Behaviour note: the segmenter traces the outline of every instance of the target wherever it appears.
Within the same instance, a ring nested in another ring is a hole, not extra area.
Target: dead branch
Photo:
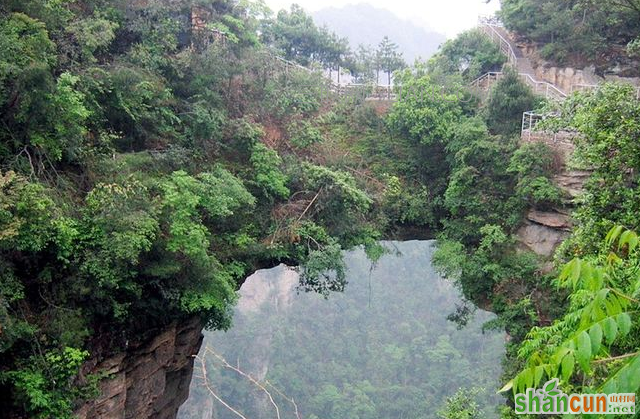
[[[270,392],[263,385],[250,375],[235,367],[230,364],[220,355],[207,346],[204,351],[203,358],[209,353],[211,354],[221,362],[223,366],[234,371],[247,379],[265,393],[274,407],[276,414],[277,419],[281,419],[280,415],[280,411],[278,406],[275,402]]]
[[[297,419],[301,419],[299,412],[298,407],[294,399],[287,396],[267,380],[265,378],[265,384],[266,384],[270,387],[283,398],[292,404],[294,408],[294,412],[296,416]]]
[[[319,196],[323,190],[324,188],[325,187],[321,187],[314,197],[304,210],[297,220],[297,222],[299,222],[307,212]]]
[[[202,377],[204,387],[208,390],[211,395],[226,408],[239,417],[243,419],[248,419],[244,415],[236,410],[228,404],[220,397],[214,391],[209,383],[208,379],[207,374],[205,359],[200,357],[196,355],[196,359],[201,363]]]

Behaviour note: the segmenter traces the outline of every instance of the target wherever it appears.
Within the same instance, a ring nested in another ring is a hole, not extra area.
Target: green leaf
[[[514,380],[511,380],[505,384],[498,392],[499,393],[503,393],[508,391],[514,387]]]
[[[534,368],[528,368],[522,372],[522,380],[521,384],[523,385],[523,388],[531,388],[533,387],[534,375]]]
[[[571,270],[570,275],[570,279],[574,289],[577,289],[579,281],[581,276],[582,268],[582,261],[579,259],[574,259],[574,264],[572,269]]]
[[[631,319],[628,313],[623,313],[617,316],[617,323],[621,336],[624,336],[628,334],[631,328]]]
[[[601,344],[603,336],[602,326],[598,323],[595,323],[589,331],[589,335],[591,343],[591,352],[595,357],[600,351]]]
[[[583,262],[581,268],[581,277],[586,289],[594,290],[596,282],[593,273],[594,270],[591,264],[587,262]]]
[[[619,392],[620,393],[636,393],[640,388],[640,355],[636,355],[631,358],[614,374],[609,376],[609,377],[597,391],[607,394]]]
[[[636,233],[632,231],[628,230],[622,233],[619,240],[618,249],[621,250],[626,244],[628,247],[628,252],[631,253],[637,248],[638,244],[638,237]]]
[[[603,329],[606,340],[609,345],[611,345],[615,339],[617,335],[618,331],[618,325],[614,319],[608,316],[603,322]]]
[[[544,367],[542,366],[536,366],[534,372],[534,381],[533,386],[536,388],[541,381],[544,373]]]
[[[605,242],[607,246],[611,246],[612,244],[618,237],[621,233],[623,231],[624,227],[620,225],[613,227],[608,233],[605,238]]]
[[[580,260],[576,258],[566,263],[561,272],[558,278],[561,285],[566,286],[566,281],[570,281],[573,283],[579,278],[580,272]]]
[[[576,362],[575,358],[572,353],[562,358],[562,380],[565,382],[569,382],[569,380],[573,374],[573,370]]]
[[[637,247],[639,243],[639,240],[637,235],[634,231],[633,234],[630,239],[628,244],[629,246],[629,253],[632,253]]]
[[[576,353],[578,362],[583,370],[586,372],[590,371],[591,347],[591,341],[589,336],[586,331],[584,331],[578,335],[577,340],[577,349]]]

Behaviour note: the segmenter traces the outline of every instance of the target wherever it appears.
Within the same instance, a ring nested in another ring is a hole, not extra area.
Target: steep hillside
[[[499,68],[506,61],[499,47],[478,30],[446,42],[433,60],[405,69],[390,42],[376,61],[366,54],[354,65],[363,78],[396,70],[394,104],[370,100],[364,87],[340,94],[315,68],[342,68],[353,55],[342,38],[320,26],[299,6],[272,16],[261,2],[167,0],[6,0],[0,6],[0,417],[70,419],[77,410],[92,418],[171,418],[183,399],[202,328],[229,329],[239,286],[257,269],[284,263],[302,267],[298,289],[326,296],[345,290],[348,275],[343,252],[361,245],[371,261],[383,256],[379,242],[408,227],[438,234],[434,265],[460,287],[463,297],[498,315],[489,325],[509,334],[505,389],[520,390],[545,378],[560,377],[562,389],[637,392],[640,387],[640,252],[637,232],[640,228],[640,104],[635,87],[609,84],[574,94],[561,105],[541,97],[514,71],[506,69],[488,93],[469,88],[474,77]],[[556,53],[589,58],[590,45],[608,53],[628,41],[625,54],[636,52],[639,29],[633,0],[581,2],[568,10],[566,0],[544,0],[544,11],[532,0],[505,0],[505,23]],[[520,136],[523,112],[536,109],[546,117],[545,127],[572,133],[575,164],[590,171],[579,200],[554,183],[554,152],[543,142],[522,143]],[[518,247],[516,235],[528,210],[549,211],[569,202],[576,204],[569,236],[552,259]],[[382,37],[386,24],[403,28],[410,26],[373,10],[371,20]],[[430,37],[407,31],[417,45]],[[386,33],[403,45],[402,34]],[[366,15],[353,9],[350,18]]]

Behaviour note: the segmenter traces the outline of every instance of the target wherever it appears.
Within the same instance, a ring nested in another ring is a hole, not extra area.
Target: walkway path
[[[535,75],[535,71],[531,62],[528,58],[524,56],[521,49],[516,45],[510,33],[506,31],[505,27],[499,26],[494,26],[493,29],[508,42],[511,49],[514,53],[516,58],[516,68],[520,74],[521,73]]]
[[[501,51],[507,58],[507,64],[517,71],[522,81],[530,87],[534,93],[544,96],[546,99],[560,102],[566,99],[568,94],[555,85],[546,81],[537,80],[535,70],[529,58],[524,55],[522,51],[515,43],[511,34],[505,29],[501,23],[494,18],[484,19],[480,17],[479,24],[479,28],[485,33],[499,46]],[[531,141],[533,136],[547,135],[541,133],[534,133],[533,128],[537,122],[543,119],[544,115],[538,114],[533,111],[523,112],[521,135],[523,140]],[[491,86],[503,76],[503,72],[492,72],[484,75],[473,81],[471,85],[482,90],[490,90]],[[555,141],[555,134],[551,134],[551,135]]]
[[[560,101],[564,100],[568,95],[563,91],[559,87],[545,81],[541,81],[536,79],[535,71],[530,61],[515,44],[512,37],[501,24],[494,19],[484,19],[480,18],[479,28],[486,34],[499,46],[501,51],[507,58],[507,64],[516,69],[520,77],[534,92],[543,96],[548,99]],[[494,82],[500,79],[502,75],[501,71],[486,74],[471,82],[472,86],[488,90]]]

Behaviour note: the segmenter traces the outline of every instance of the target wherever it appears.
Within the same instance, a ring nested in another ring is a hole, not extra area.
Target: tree
[[[355,78],[358,83],[364,83],[372,81],[375,77],[376,63],[376,53],[371,46],[359,44],[352,57],[350,69]]]
[[[493,88],[486,106],[484,114],[487,125],[492,133],[508,136],[512,136],[517,135],[520,131],[523,112],[534,110],[542,103],[542,99],[535,96],[531,90],[525,83],[521,81],[516,71],[511,69],[505,69],[504,75]]]
[[[623,225],[635,231],[640,230],[640,223],[637,215],[640,210],[640,192],[638,188],[640,165],[640,145],[637,140],[640,135],[640,103],[636,98],[636,90],[631,86],[609,83],[594,91],[574,95],[562,105],[560,117],[548,120],[554,129],[571,129],[581,133],[576,139],[575,159],[581,167],[587,167],[593,172],[586,184],[581,204],[572,215],[583,228],[577,228],[574,234],[563,247],[567,255],[576,254],[588,254],[598,248],[595,246],[613,225]]]
[[[475,399],[480,391],[480,389],[474,389],[460,389],[452,396],[447,398],[444,406],[437,412],[439,419],[480,419],[481,411]]]
[[[506,59],[496,44],[485,34],[478,29],[474,29],[463,33],[454,39],[446,42],[429,62],[430,71],[447,75],[456,74],[461,74],[465,81],[468,83],[488,72],[493,71],[500,71]]]
[[[388,38],[388,36],[385,36],[379,44],[376,53],[379,69],[387,74],[388,87],[391,85],[391,73],[406,66],[404,59],[402,57],[402,53],[398,52],[399,47]]]
[[[399,72],[397,79],[402,85],[401,96],[389,115],[388,123],[406,138],[421,144],[427,145],[437,143],[446,144],[452,137],[455,125],[463,114],[459,101],[459,97],[433,82],[432,78],[424,70],[424,66],[417,68],[416,74],[409,69]]]
[[[101,356],[84,352],[97,346],[112,354],[122,350],[130,339],[144,340],[170,324],[191,318],[210,328],[228,329],[238,287],[250,271],[282,262],[299,265],[306,260],[308,289],[325,293],[343,288],[345,267],[341,259],[342,249],[374,241],[379,223],[369,218],[373,200],[360,182],[342,170],[304,162],[327,162],[313,151],[282,148],[290,122],[317,120],[325,102],[326,80],[319,74],[273,65],[280,62],[258,46],[258,22],[264,23],[264,38],[301,62],[340,65],[347,52],[346,42],[318,26],[298,7],[266,21],[264,3],[223,1],[203,2],[150,0],[145,2],[90,1],[7,0],[0,6],[0,299],[0,402],[6,415],[18,417],[68,417],[79,399],[84,378],[76,377],[83,360]],[[297,141],[301,147],[321,141],[325,132],[307,124]]]
[[[340,65],[349,50],[347,39],[338,37],[335,33],[330,32],[326,27],[319,27],[315,25],[313,18],[304,11],[300,6],[293,4],[289,11],[285,10],[279,11],[275,19],[266,20],[262,29],[262,42],[282,52],[286,59],[295,61],[305,66],[314,62],[322,64],[327,68],[334,68]]]
[[[507,28],[541,45],[540,51],[545,58],[553,60],[561,64],[578,66],[588,63],[604,69],[612,62],[612,55],[621,60],[627,58],[625,48],[630,42],[637,38],[640,31],[640,2],[636,0],[607,0],[603,1],[589,0],[572,1],[552,0],[503,0],[500,15]]]

